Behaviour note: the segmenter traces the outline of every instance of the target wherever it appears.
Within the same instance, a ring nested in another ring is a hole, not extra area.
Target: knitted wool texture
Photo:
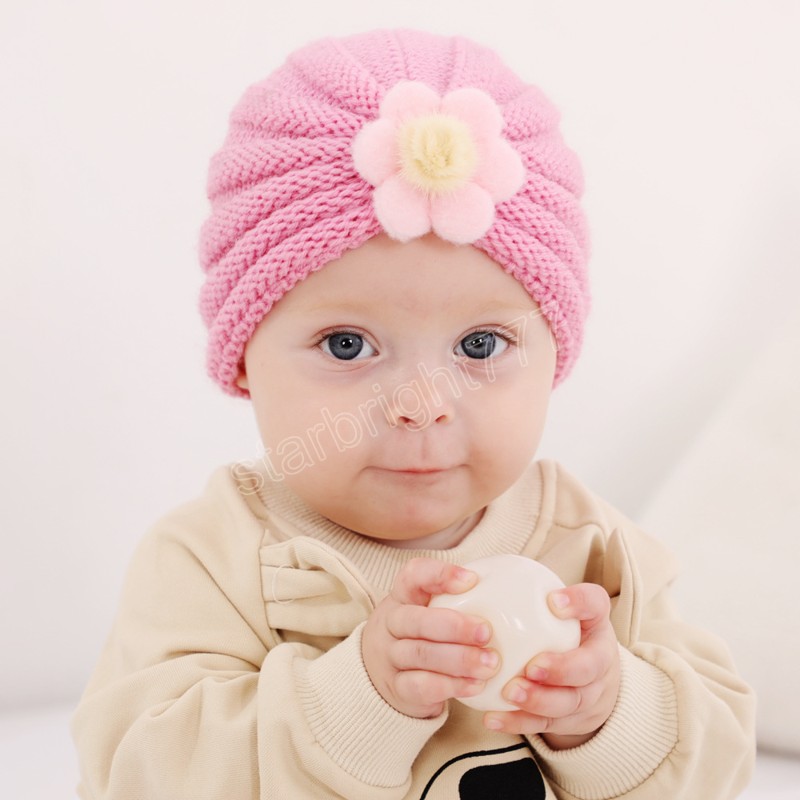
[[[478,247],[521,283],[539,305],[550,326],[558,348],[554,385],[566,377],[579,353],[589,301],[586,271],[587,231],[579,200],[583,187],[581,168],[573,152],[566,147],[558,129],[558,112],[537,87],[525,83],[492,51],[462,37],[446,37],[409,30],[380,30],[344,38],[319,40],[293,53],[282,66],[264,80],[249,87],[231,113],[228,133],[221,149],[211,159],[207,187],[212,212],[200,231],[200,260],[207,276],[200,295],[200,311],[209,331],[207,370],[229,395],[248,396],[235,382],[246,345],[258,324],[280,298],[311,273],[382,232],[372,204],[373,187],[355,170],[351,149],[358,130],[378,117],[380,101],[389,89],[402,80],[422,81],[441,95],[461,87],[475,87],[489,94],[500,108],[504,121],[503,137],[519,152],[527,175],[519,192],[497,205],[492,228],[470,246]]]

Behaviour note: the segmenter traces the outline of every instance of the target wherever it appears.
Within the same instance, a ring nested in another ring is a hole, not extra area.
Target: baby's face
[[[548,325],[525,289],[485,254],[473,247],[452,245],[432,236],[401,244],[381,234],[313,274],[282,298],[259,325],[245,351],[245,370],[237,382],[249,390],[265,450],[264,461],[272,476],[282,480],[311,507],[339,524],[361,534],[405,546],[442,548],[453,546],[477,523],[485,506],[514,483],[534,456],[543,428],[557,358]]]

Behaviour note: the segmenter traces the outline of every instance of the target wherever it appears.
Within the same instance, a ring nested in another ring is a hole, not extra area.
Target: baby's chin
[[[389,527],[383,526],[360,526],[362,530],[351,527],[354,532],[380,543],[401,549],[440,550],[455,547],[473,530],[482,517],[485,509],[481,509],[467,516],[445,524],[432,522],[424,526],[420,520],[401,527],[393,524]]]

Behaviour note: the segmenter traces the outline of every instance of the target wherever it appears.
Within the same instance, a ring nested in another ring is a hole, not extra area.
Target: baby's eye
[[[464,337],[459,343],[456,349],[456,354],[462,356],[474,359],[484,359],[501,354],[508,346],[508,341],[502,337],[490,331],[475,331]]]
[[[321,343],[323,352],[340,360],[351,360],[369,357],[375,353],[375,349],[359,334],[351,332],[338,332],[326,336]]]

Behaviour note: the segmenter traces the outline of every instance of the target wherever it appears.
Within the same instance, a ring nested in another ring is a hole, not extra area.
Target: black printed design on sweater
[[[419,800],[427,800],[431,792],[438,796],[456,798],[466,800],[544,800],[546,793],[544,781],[527,742],[496,750],[478,751],[461,755],[449,761],[437,770],[424,789]]]

